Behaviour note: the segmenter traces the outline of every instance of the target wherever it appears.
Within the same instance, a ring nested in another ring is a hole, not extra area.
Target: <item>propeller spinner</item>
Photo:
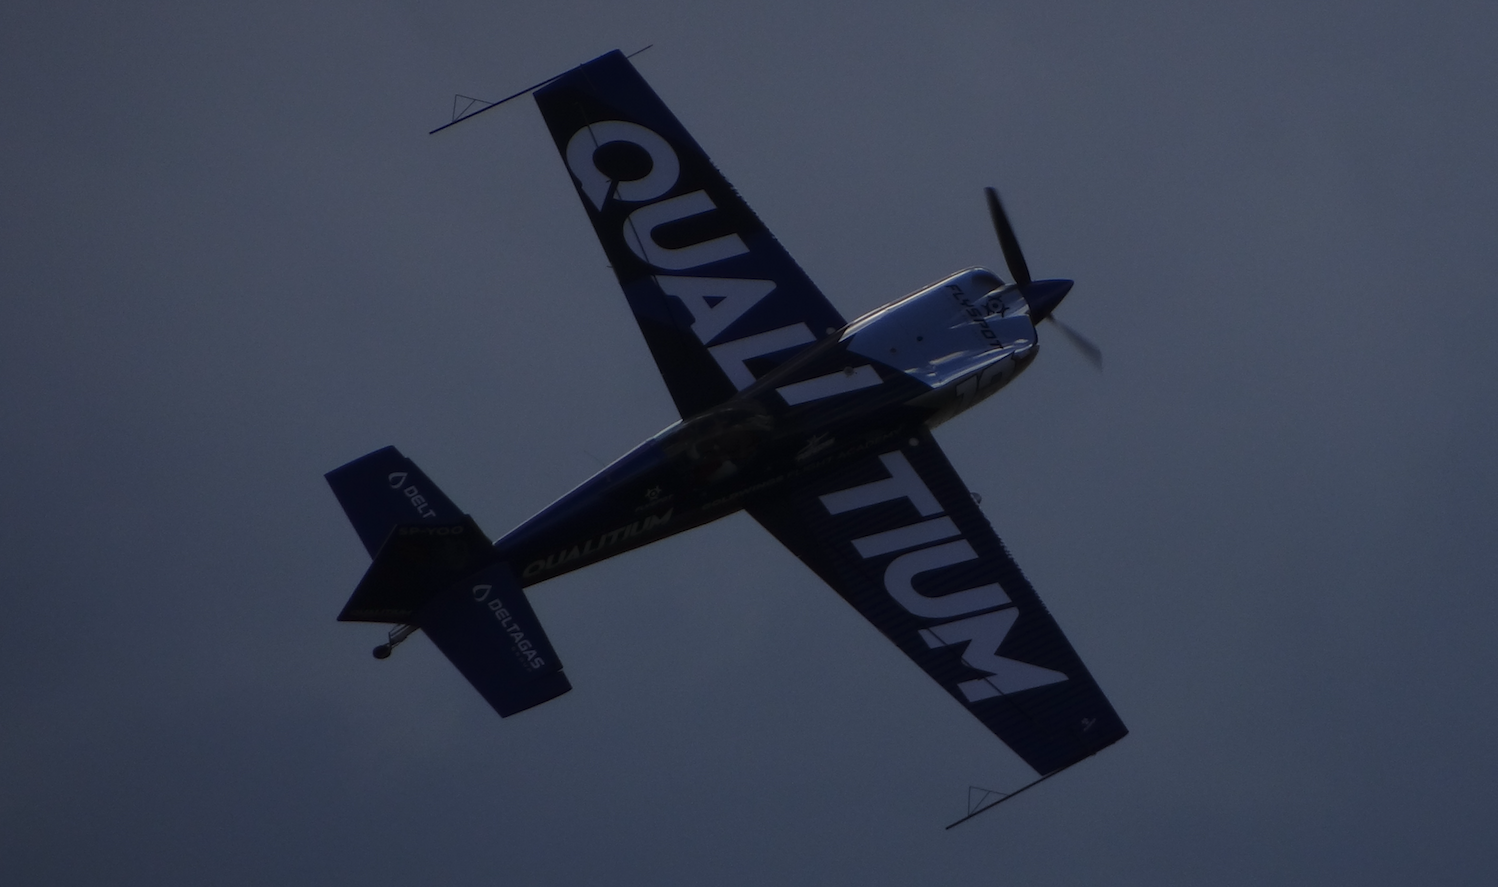
[[[1057,279],[1033,280],[1019,244],[995,188],[989,187],[985,189],[990,215],[1009,271],[1029,307],[1032,321],[1050,320],[1064,333],[1067,338],[1099,371],[1102,367],[1101,350],[1080,333],[1056,319],[1052,313],[1074,285],[1071,280]]]

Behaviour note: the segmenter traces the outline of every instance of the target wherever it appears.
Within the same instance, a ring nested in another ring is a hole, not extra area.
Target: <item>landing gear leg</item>
[[[389,630],[387,642],[373,648],[373,657],[382,660],[390,657],[394,648],[403,642],[419,628],[414,625],[398,625]]]

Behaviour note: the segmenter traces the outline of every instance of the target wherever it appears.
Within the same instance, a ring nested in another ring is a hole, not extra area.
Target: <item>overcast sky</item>
[[[13,0],[0,8],[0,707],[0,880],[17,884],[1487,884],[1498,866],[1495,533],[1498,367],[1495,9],[1492,3],[770,3],[393,3],[83,4]],[[608,51],[650,45],[635,64],[799,262],[848,318],[974,263],[1002,267],[980,189],[1001,189],[1035,275],[1078,280],[1061,313],[1105,349],[1102,376],[1052,334],[1029,372],[999,396],[939,429],[938,438],[1133,734],[1115,747],[952,832],[972,785],[1013,788],[1027,775],[1014,756],[744,514],[536,587],[531,598],[577,689],[552,703],[501,721],[422,636],[382,663],[368,655],[383,629],[333,621],[369,561],[321,474],[387,443],[409,454],[495,537],[676,416],[533,102],[520,100],[432,138],[456,92],[495,99]]]

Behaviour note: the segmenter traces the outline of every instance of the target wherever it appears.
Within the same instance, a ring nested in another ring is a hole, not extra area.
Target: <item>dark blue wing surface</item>
[[[680,413],[686,417],[725,401],[779,361],[845,325],[844,320],[785,251],[624,56],[616,51],[576,68],[535,92],[535,99],[576,186],[586,210]]]
[[[749,507],[747,511],[1040,774],[1048,774],[1073,764],[1122,738],[1128,731],[1010,556],[929,432],[922,430],[900,446],[833,468],[788,494]]]

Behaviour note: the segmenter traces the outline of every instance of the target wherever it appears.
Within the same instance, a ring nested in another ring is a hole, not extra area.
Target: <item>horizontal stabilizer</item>
[[[420,628],[503,718],[532,707],[571,690],[556,654],[514,575],[470,516],[462,513],[410,459],[388,446],[329,472],[326,478],[373,559],[338,620],[390,623]],[[384,645],[375,655],[388,658],[391,645]]]
[[[412,461],[391,446],[368,454],[327,473],[325,477],[371,557],[375,556],[396,524],[460,522],[465,516]]]
[[[418,613],[417,622],[428,637],[503,718],[547,701],[572,689],[559,661],[525,595],[507,563],[495,563],[442,590]]]

